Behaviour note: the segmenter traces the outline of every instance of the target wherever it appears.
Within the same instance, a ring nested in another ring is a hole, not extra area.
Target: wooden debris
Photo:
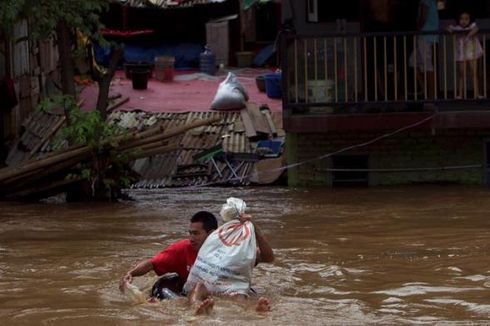
[[[28,160],[17,166],[0,169],[0,195],[4,194],[6,198],[30,196],[36,193],[54,189],[47,185],[37,183],[42,179],[48,179],[72,168],[79,163],[85,162],[90,160],[92,156],[92,149],[87,146],[75,146],[60,153],[53,153],[41,158]],[[179,142],[169,142],[168,139],[186,132],[191,129],[220,121],[221,117],[216,117],[211,119],[196,121],[164,131],[162,125],[158,126],[142,132],[121,136],[117,145],[106,144],[108,150],[117,150],[131,155],[134,159],[163,154],[177,150],[181,147]],[[60,189],[71,183],[57,180],[49,180],[54,186],[58,181]],[[54,133],[54,129],[60,128],[57,123],[48,134]]]
[[[242,119],[243,124],[245,128],[246,136],[249,138],[253,138],[257,137],[257,132],[255,128],[254,124],[249,114],[248,110],[245,108],[240,110],[240,114]]]
[[[283,156],[277,158],[264,159],[255,163],[253,171],[250,178],[250,182],[257,184],[270,184],[275,182],[279,180],[284,171],[282,168],[285,164]]]
[[[254,103],[247,103],[247,105],[246,109],[249,115],[254,126],[255,131],[258,133],[267,134],[265,135],[271,134],[271,130],[269,124],[268,124],[266,119],[262,113],[261,112],[259,106],[258,106]]]
[[[270,113],[270,109],[266,106],[262,106],[261,108],[260,106],[260,111],[264,116],[269,127],[269,129],[273,137],[277,137],[277,130],[275,125],[272,119],[272,117]]]

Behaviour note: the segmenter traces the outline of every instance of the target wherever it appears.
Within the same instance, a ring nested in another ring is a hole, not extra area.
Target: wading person
[[[196,259],[199,250],[206,239],[217,227],[217,222],[216,218],[212,213],[205,211],[199,211],[192,216],[188,229],[189,235],[188,239],[178,241],[172,244],[149,260],[143,261],[127,272],[121,279],[119,289],[124,292],[126,284],[132,282],[133,277],[142,276],[153,270],[158,276],[170,273],[176,273],[179,277],[178,285],[176,287],[179,293],[186,281],[190,270]]]
[[[212,296],[217,296],[225,298],[230,298],[239,304],[249,306],[251,301],[247,300],[254,292],[251,288],[252,269],[259,262],[272,262],[274,258],[273,250],[259,227],[252,219],[251,215],[245,214],[246,203],[240,199],[231,197],[223,207],[220,214],[225,223],[210,235],[205,242],[199,252],[196,262],[192,268],[183,290],[188,293],[189,304],[194,308],[197,314],[210,312],[214,304]],[[269,301],[261,297],[254,308],[258,311],[270,311]]]

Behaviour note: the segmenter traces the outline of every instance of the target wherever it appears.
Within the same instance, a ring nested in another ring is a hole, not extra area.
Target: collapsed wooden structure
[[[217,184],[246,185],[252,183],[273,183],[282,173],[276,169],[274,173],[257,173],[257,167],[264,166],[271,169],[282,166],[283,161],[279,152],[276,158],[264,164],[264,158],[257,149],[257,141],[283,136],[282,129],[276,127],[268,109],[251,104],[247,108],[237,112],[210,112],[164,113],[154,114],[142,112],[113,112],[107,120],[126,129],[128,133],[120,136],[115,143],[105,145],[107,151],[113,150],[130,155],[134,162],[132,167],[141,176],[132,188],[146,188]],[[7,158],[7,167],[0,170],[0,199],[38,199],[63,192],[83,180],[79,177],[66,178],[71,170],[79,164],[90,161],[93,154],[92,149],[87,146],[71,146],[60,152],[52,151],[51,144],[55,135],[65,123],[64,115],[54,113],[37,112],[24,122],[24,131]]]

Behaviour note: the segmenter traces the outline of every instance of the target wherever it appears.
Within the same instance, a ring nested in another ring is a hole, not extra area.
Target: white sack
[[[190,292],[198,282],[203,283],[211,294],[239,294],[248,295],[250,289],[252,270],[255,264],[257,248],[254,225],[248,221],[242,224],[237,218],[237,213],[244,213],[246,205],[243,200],[236,198],[228,198],[227,203],[223,206],[222,213],[228,218],[232,219],[210,234],[199,251],[197,259],[190,271],[187,281],[184,286],[184,292]]]
[[[239,82],[237,78],[233,73],[229,72],[225,80],[221,82],[219,86],[215,96],[211,104],[211,109],[221,110],[225,109],[240,109],[246,106],[246,102],[249,97],[245,89]]]
[[[241,214],[245,212],[246,207],[246,203],[242,200],[238,198],[231,197],[227,199],[227,203],[223,204],[222,208],[220,212],[220,215],[222,219],[225,223],[230,221],[234,219],[238,219],[240,215]]]

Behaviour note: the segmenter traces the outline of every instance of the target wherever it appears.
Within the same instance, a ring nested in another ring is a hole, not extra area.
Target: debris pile
[[[273,141],[282,145],[284,133],[274,120],[268,109],[249,103],[245,109],[233,112],[215,112],[155,113],[114,111],[108,117],[109,123],[116,124],[128,131],[114,142],[104,145],[104,150],[129,154],[133,162],[131,167],[141,177],[131,188],[154,188],[199,185],[247,185],[253,182],[261,184],[275,182],[283,172],[277,169],[284,165],[281,146],[274,149],[266,148],[259,144]],[[51,144],[54,137],[66,121],[62,114],[37,112],[24,122],[24,132],[10,151],[7,161],[8,166],[0,170],[0,199],[37,199],[64,192],[82,181],[80,177],[67,178],[73,168],[91,159],[92,152],[88,146],[71,146],[60,152],[53,152]],[[275,171],[272,173],[260,173],[264,168]]]
[[[66,178],[70,170],[78,164],[91,159],[92,149],[87,146],[72,146],[60,152],[52,152],[36,158],[31,158],[29,153],[23,161],[0,170],[0,197],[7,199],[31,199],[40,198],[66,191],[70,186],[81,181],[81,177],[71,178]],[[147,130],[121,135],[117,142],[105,145],[107,150],[114,150],[126,153],[136,159],[148,156],[154,156],[177,150],[180,146],[178,141],[173,141],[172,138],[195,128],[218,122],[220,118],[216,117],[210,119],[195,121],[190,121],[182,125],[171,128],[165,128],[161,124],[157,124]],[[38,143],[43,142],[45,138],[41,138]]]

